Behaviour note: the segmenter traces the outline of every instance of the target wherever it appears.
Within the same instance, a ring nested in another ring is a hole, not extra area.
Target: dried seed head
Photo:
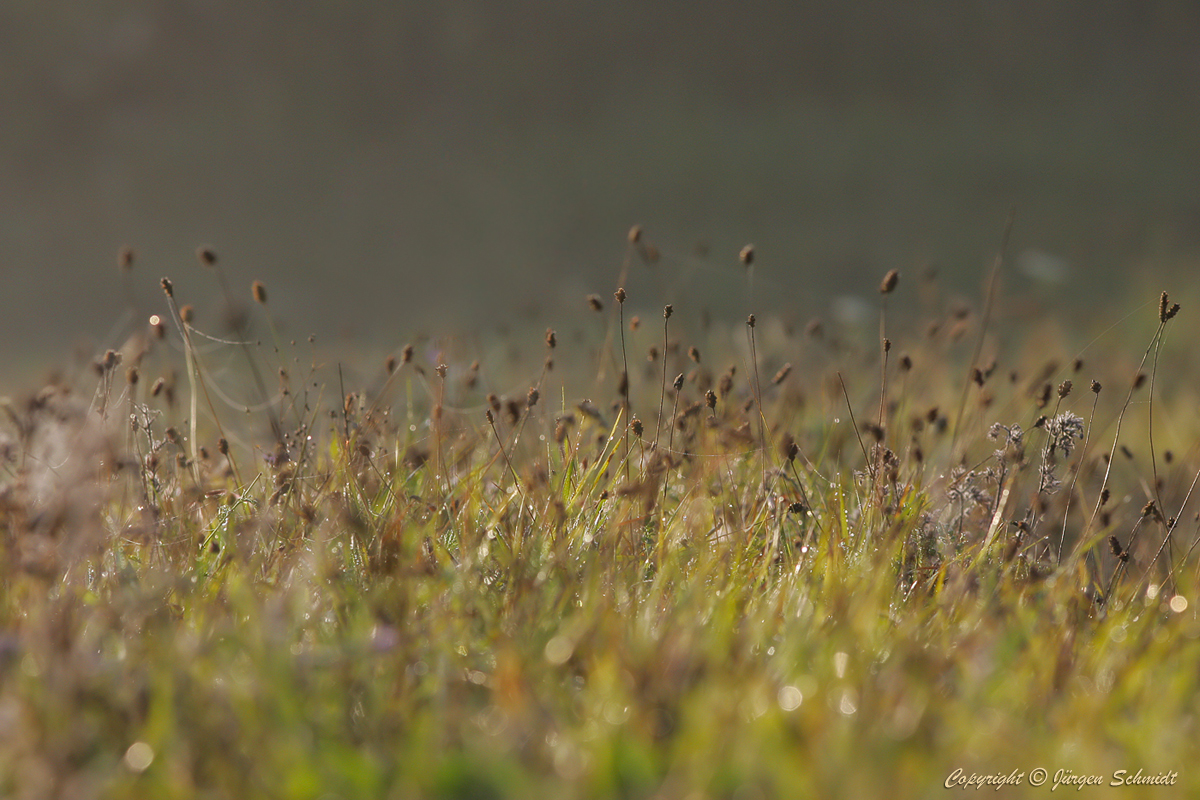
[[[1122,546],[1116,536],[1112,535],[1108,540],[1113,555],[1123,562],[1128,561],[1129,555]]]
[[[488,404],[494,412],[499,413],[501,409],[501,402],[497,395],[493,393],[490,393],[485,397]]]
[[[615,298],[619,304],[623,304],[625,301],[627,296],[626,291],[623,287],[619,287],[614,294]]]
[[[689,348],[688,353],[689,358],[695,363],[699,364],[701,360],[699,350],[693,346]]]
[[[637,417],[633,417],[631,421],[631,428],[635,436],[640,437],[643,435],[644,429],[642,421]]]
[[[676,391],[681,391],[684,383],[684,374],[680,372],[674,380],[672,385]]]
[[[165,435],[168,441],[169,441],[173,444],[178,444],[179,440],[179,434],[177,429],[174,426],[166,428]]]
[[[217,261],[217,257],[215,252],[210,246],[203,246],[197,249],[197,256],[202,265],[212,267]]]
[[[485,412],[485,417],[486,421],[490,424],[494,424],[494,417],[493,413],[491,409],[487,409]]]
[[[911,357],[907,354],[901,355],[900,364],[901,368],[905,371],[911,371],[913,364]]]
[[[886,273],[880,284],[880,293],[886,295],[891,293],[897,287],[899,276],[899,272],[895,268]]]
[[[724,374],[721,378],[718,385],[719,392],[722,397],[728,397],[732,390],[733,386],[733,373],[731,372]]]
[[[173,297],[173,285],[169,278],[163,277],[161,280],[161,285],[165,293],[169,297]]]
[[[641,225],[635,224],[630,229],[627,236],[629,243],[636,244],[641,241],[643,234],[643,229]]]
[[[254,300],[261,305],[266,305],[267,301],[267,293],[264,285],[261,281],[255,280],[252,284],[252,295]]]
[[[545,342],[548,348],[552,349],[556,347],[556,332],[552,329],[548,328],[546,331]]]
[[[631,332],[635,332],[639,329],[640,325],[640,317],[635,315],[630,319],[629,327]]]
[[[134,265],[135,255],[134,251],[130,246],[126,245],[121,247],[118,252],[118,264],[119,268],[122,273],[127,273],[131,271]]]
[[[747,324],[750,328],[754,328],[756,324],[756,318],[754,314],[750,314],[747,318]]]
[[[711,388],[705,391],[705,398],[707,407],[711,410],[715,410],[717,399],[716,393]]]
[[[189,325],[194,319],[194,307],[190,304],[186,304],[180,308],[179,315],[182,322]]]
[[[1096,380],[1092,380],[1090,387],[1092,392],[1096,394],[1100,393],[1102,387],[1100,383]]]
[[[156,397],[161,393],[166,384],[165,378],[159,377],[154,383],[151,388],[151,396]]]
[[[1159,316],[1160,322],[1164,322],[1167,320],[1168,306],[1169,301],[1167,292],[1163,291],[1160,296],[1159,309]]]
[[[435,368],[436,373],[440,378],[444,379],[446,376],[448,368],[446,364],[440,362]]]
[[[668,304],[664,306],[664,319],[668,319],[672,316],[673,312],[673,304]]]
[[[228,441],[224,437],[218,439],[218,452],[224,455],[228,455],[229,449]]]
[[[1138,389],[1144,384],[1146,380],[1146,376],[1144,372],[1140,372],[1136,374],[1133,384],[1133,389]]]
[[[401,364],[409,364],[412,360],[414,352],[414,348],[412,344],[406,344],[402,351]]]
[[[1065,380],[1058,386],[1058,397],[1061,399],[1067,397],[1071,392],[1073,384],[1071,380]]]
[[[754,245],[748,244],[741,249],[739,253],[739,259],[742,264],[748,267],[752,265],[754,259],[755,253]]]
[[[790,362],[784,364],[776,374],[772,380],[772,385],[779,385],[786,379],[792,370],[792,366]]]
[[[390,375],[395,371],[397,364],[397,358],[393,355],[389,355],[385,361],[385,371]]]
[[[603,304],[598,294],[589,294],[586,299],[588,304],[592,309],[593,311],[600,312],[603,310]]]
[[[98,362],[103,371],[109,371],[113,369],[121,363],[122,358],[121,354],[112,349],[108,349]]]
[[[531,387],[527,393],[526,406],[530,408],[534,407],[537,403],[540,396],[539,390],[535,387]]]
[[[892,344],[890,339],[885,337],[882,342],[883,350],[885,354],[889,353],[891,348]]]
[[[126,379],[128,384],[132,386],[137,385],[139,378],[139,371],[137,366],[130,366],[126,372]]]

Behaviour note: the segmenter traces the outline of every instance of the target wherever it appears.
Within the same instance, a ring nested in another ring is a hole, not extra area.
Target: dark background
[[[6,381],[81,341],[100,347],[119,345],[130,303],[115,263],[120,245],[136,249],[133,293],[145,309],[162,310],[158,278],[169,274],[204,326],[220,332],[217,284],[196,265],[195,247],[211,243],[237,286],[266,281],[273,310],[292,332],[391,348],[414,331],[498,324],[538,312],[550,318],[581,313],[586,291],[611,297],[630,225],[639,222],[668,256],[659,266],[665,286],[688,280],[699,302],[717,302],[739,284],[737,250],[754,241],[761,313],[820,310],[834,295],[872,291],[887,268],[909,272],[937,263],[948,280],[972,292],[995,253],[1010,208],[1016,208],[1011,282],[1036,284],[1072,303],[1110,296],[1144,277],[1186,268],[1200,245],[1200,5],[1190,2],[909,2],[734,4],[600,2],[250,3],[215,0],[89,4],[11,0],[0,7],[0,325]]]

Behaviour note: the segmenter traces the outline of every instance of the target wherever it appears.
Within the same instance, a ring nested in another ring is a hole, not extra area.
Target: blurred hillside
[[[886,269],[914,270],[931,263],[969,290],[996,249],[1009,207],[1018,211],[1012,249],[1074,277],[1100,275],[1108,289],[1148,263],[1181,263],[1200,245],[1200,47],[1200,6],[1191,3],[993,2],[737,4],[697,12],[695,4],[630,2],[373,4],[246,4],[223,0],[89,4],[16,0],[0,6],[0,337],[16,370],[19,352],[57,353],[84,334],[101,346],[113,345],[113,324],[131,303],[118,278],[115,253],[125,243],[136,248],[135,297],[144,309],[161,310],[157,278],[168,273],[197,308],[216,307],[214,282],[195,264],[195,246],[212,243],[233,275],[267,281],[274,307],[296,332],[388,341],[418,327],[450,328],[468,321],[501,320],[612,289],[629,226],[637,221],[669,255],[706,251],[709,271],[674,277],[678,262],[663,262],[665,284],[688,279],[701,300],[716,300],[734,286],[737,248],[757,244],[761,311],[790,304],[807,313],[845,287],[871,286]]]

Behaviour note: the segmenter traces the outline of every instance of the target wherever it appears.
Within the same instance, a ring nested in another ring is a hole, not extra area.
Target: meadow
[[[730,315],[670,295],[670,258],[636,226],[613,284],[487,342],[448,331],[389,343],[369,367],[352,367],[273,316],[269,286],[225,272],[216,252],[201,248],[194,268],[161,279],[161,303],[130,326],[124,343],[4,404],[0,440],[0,795],[16,798],[628,798],[925,797],[981,789],[999,797],[1038,796],[1053,789],[1154,798],[1196,795],[1200,629],[1197,383],[1189,298],[1155,287],[1106,299],[1084,318],[1006,292],[1003,249],[975,297],[957,296],[933,271],[890,271],[850,290],[865,298],[857,318]],[[723,262],[751,305],[760,255],[749,245]],[[198,285],[221,287],[223,307],[193,308]],[[158,283],[124,250],[122,280]]]

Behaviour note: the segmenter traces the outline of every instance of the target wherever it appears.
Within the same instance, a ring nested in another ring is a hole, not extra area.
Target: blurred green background
[[[196,264],[195,247],[211,243],[236,281],[265,280],[273,308],[295,333],[391,346],[414,330],[503,323],[536,312],[552,318],[578,314],[586,291],[611,296],[633,222],[670,256],[659,265],[663,286],[690,285],[698,302],[716,302],[740,285],[736,253],[748,241],[758,245],[756,311],[808,315],[842,292],[871,291],[887,268],[915,271],[933,263],[961,290],[974,292],[998,245],[1009,209],[1015,208],[1012,284],[1042,282],[1066,302],[1111,294],[1146,270],[1186,269],[1200,246],[1200,5],[1190,2],[837,2],[702,4],[671,2],[238,3],[227,0],[93,3],[10,0],[0,5],[0,335],[6,360],[1,382],[78,342],[114,347],[127,331],[114,328],[131,304],[115,264],[120,245],[137,250],[133,287],[139,313],[163,309],[157,278],[172,275],[183,300],[196,303],[201,327],[220,330],[216,285]]]

